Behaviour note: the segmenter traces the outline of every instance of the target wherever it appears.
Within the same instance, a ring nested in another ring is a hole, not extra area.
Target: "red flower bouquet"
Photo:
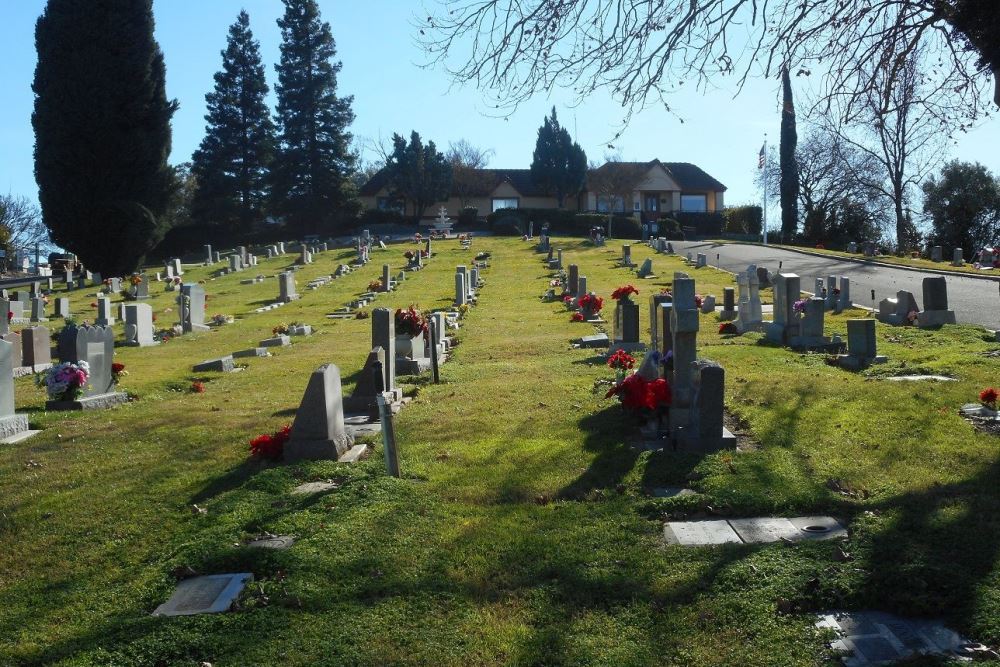
[[[608,392],[605,397],[617,396],[625,408],[636,411],[647,410],[651,411],[669,407],[672,399],[671,389],[666,380],[661,378],[651,381],[646,380],[642,375],[633,374],[628,376],[621,382],[614,385]]]
[[[729,335],[738,334],[739,330],[733,322],[724,322],[719,325],[718,333],[721,335]]]
[[[585,321],[585,319],[581,312],[574,312],[571,316],[571,322],[581,322]]]
[[[190,391],[193,393],[205,393],[206,389],[204,383],[199,381],[193,381],[190,387]]]
[[[280,460],[283,454],[283,447],[290,437],[291,425],[287,425],[273,434],[265,434],[258,436],[250,441],[250,451],[252,456],[272,460]]]
[[[979,397],[980,402],[985,406],[996,411],[998,397],[1000,397],[1000,393],[995,388],[989,387],[980,392]]]
[[[397,309],[395,316],[395,330],[397,335],[407,335],[411,337],[416,337],[421,335],[426,332],[428,327],[426,319],[412,304],[407,310]]]
[[[618,350],[608,358],[607,365],[611,368],[617,370],[630,370],[634,368],[636,358],[624,350]]]
[[[639,291],[632,285],[628,285],[622,286],[616,289],[612,292],[611,298],[615,300],[623,299],[628,299],[631,294],[639,295]]]
[[[592,294],[587,294],[580,297],[578,302],[581,309],[595,314],[601,311],[603,304],[603,298]]]

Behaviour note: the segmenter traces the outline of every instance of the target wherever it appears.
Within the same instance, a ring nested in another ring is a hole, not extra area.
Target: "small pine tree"
[[[32,123],[35,133],[35,172],[43,218],[54,243],[75,253],[86,266],[105,275],[124,275],[134,270],[167,231],[166,214],[177,188],[174,170],[168,163],[171,147],[171,119],[178,105],[166,98],[164,58],[154,38],[153,0],[49,0],[36,26],[37,64],[32,88],[36,96]]]
[[[356,158],[350,149],[351,135],[347,128],[353,121],[352,96],[337,97],[337,76],[341,68],[341,62],[334,62],[336,48],[330,25],[322,20],[315,0],[285,0],[285,15],[277,21],[282,33],[281,58],[276,68],[279,79],[276,89],[279,144],[272,170],[272,209],[300,231],[327,231],[338,220],[357,212],[356,190],[351,178]]]
[[[192,217],[198,224],[222,224],[232,231],[248,232],[263,222],[267,191],[266,180],[274,149],[274,127],[265,99],[269,91],[257,41],[253,37],[248,13],[242,10],[237,20],[230,28],[227,47],[222,53],[222,70],[215,74],[215,89],[206,95],[208,109],[206,135],[192,159],[192,171],[196,178],[197,186],[192,204]]]
[[[798,211],[799,181],[796,157],[797,135],[795,113],[788,67],[782,68],[783,105],[781,121],[780,150],[780,196],[782,220],[781,228],[783,240],[792,240],[798,229]]]
[[[567,130],[560,125],[554,107],[551,116],[545,118],[543,124],[539,129],[530,170],[532,179],[536,185],[554,194],[557,198],[559,208],[563,207],[566,196],[575,196],[581,191],[585,184],[587,172],[587,160],[585,152],[577,143],[573,142]]]

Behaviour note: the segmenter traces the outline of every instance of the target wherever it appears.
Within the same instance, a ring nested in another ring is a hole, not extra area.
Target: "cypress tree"
[[[338,220],[357,211],[356,191],[350,177],[354,169],[355,157],[350,149],[351,134],[346,130],[355,117],[351,109],[353,96],[337,97],[337,76],[341,68],[341,62],[334,62],[336,48],[329,23],[322,21],[315,0],[285,0],[285,14],[278,22],[282,36],[280,64],[276,67],[279,79],[276,87],[279,145],[272,171],[272,209],[300,231],[325,231]]]
[[[43,218],[54,243],[77,254],[86,266],[105,275],[124,275],[136,268],[167,231],[166,214],[176,189],[175,170],[167,163],[171,147],[171,120],[178,103],[166,99],[164,59],[155,38],[151,0],[49,0],[36,26],[37,63],[33,85],[36,98],[32,122],[35,133],[35,172]]]
[[[798,230],[798,209],[799,183],[796,155],[797,139],[796,122],[788,66],[782,68],[783,105],[781,121],[780,150],[780,198],[782,218],[781,230],[783,239],[789,241]]]
[[[566,196],[573,196],[579,193],[585,184],[587,169],[587,158],[582,148],[572,140],[567,130],[560,125],[554,107],[551,116],[545,118],[543,124],[539,129],[530,169],[532,180],[540,187],[554,194],[557,198],[559,207],[562,208]]]
[[[265,99],[269,91],[257,41],[253,37],[248,13],[242,10],[236,22],[230,27],[227,47],[222,53],[222,70],[215,73],[215,89],[206,95],[208,109],[206,135],[192,159],[192,170],[198,182],[192,205],[192,217],[200,224],[222,224],[232,231],[248,232],[263,222],[265,201],[267,192],[266,181],[274,149],[274,128]]]
[[[413,204],[415,222],[419,222],[427,208],[437,202],[448,201],[452,182],[452,167],[445,156],[437,150],[434,141],[429,141],[425,146],[418,132],[412,131],[409,144],[403,136],[393,134],[393,151],[386,166],[393,193],[404,198]]]

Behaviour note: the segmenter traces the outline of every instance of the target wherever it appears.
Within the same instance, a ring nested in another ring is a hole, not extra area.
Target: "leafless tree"
[[[16,252],[33,252],[37,245],[46,253],[51,245],[48,230],[43,223],[40,211],[37,205],[25,197],[8,194],[0,196],[0,244],[10,258]]]
[[[732,77],[738,92],[751,75],[773,76],[785,65],[799,75],[822,72],[817,104],[849,119],[874,92],[887,110],[908,57],[919,48],[934,60],[932,92],[957,99],[967,123],[993,108],[984,93],[992,72],[1000,70],[997,32],[982,25],[998,26],[995,8],[975,0],[585,0],[436,0],[436,6],[415,20],[429,63],[444,66],[456,81],[496,92],[495,108],[508,113],[536,93],[568,88],[581,100],[599,90],[609,92],[625,109],[625,122],[635,111],[654,103],[670,110],[669,95],[691,82],[700,89],[717,84],[720,77]],[[1000,84],[994,100],[1000,105]]]
[[[446,157],[452,168],[451,196],[459,198],[463,207],[469,207],[473,198],[486,194],[496,185],[495,178],[491,172],[485,171],[494,152],[492,149],[483,149],[475,146],[463,139],[449,145]]]
[[[898,81],[892,89],[888,106],[873,89],[865,96],[853,123],[839,128],[840,135],[846,143],[866,156],[869,162],[879,166],[876,170],[867,169],[855,174],[856,178],[892,208],[895,225],[895,243],[900,250],[907,250],[917,243],[918,238],[909,210],[910,197],[920,184],[944,158],[952,109],[948,102],[942,103],[928,96],[927,79],[918,54],[905,63],[897,74]],[[878,72],[873,76],[878,87],[888,73]]]
[[[619,153],[609,153],[604,156],[604,165],[591,162],[588,170],[587,181],[587,189],[596,194],[599,200],[602,198],[608,202],[609,216],[614,213],[615,203],[619,200],[623,203],[635,191],[636,187],[648,170],[647,163],[627,162],[623,161]]]

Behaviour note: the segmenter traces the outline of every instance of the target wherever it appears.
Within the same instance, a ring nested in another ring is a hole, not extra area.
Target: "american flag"
[[[765,165],[765,155],[766,141],[762,146],[759,152],[758,161],[758,169],[763,169]]]

